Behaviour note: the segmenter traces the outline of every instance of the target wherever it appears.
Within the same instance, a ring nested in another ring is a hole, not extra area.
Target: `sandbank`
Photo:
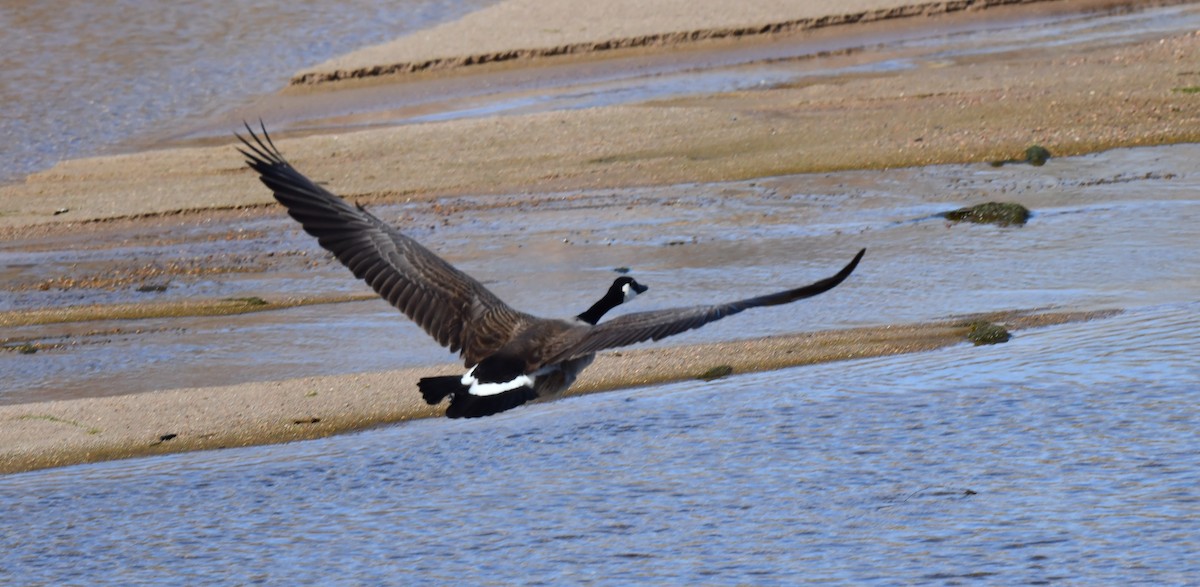
[[[953,0],[926,2],[910,0],[847,0],[836,2],[816,1],[764,0],[734,4],[720,0],[616,0],[600,3],[583,0],[508,0],[449,22],[385,43],[355,51],[298,72],[291,80],[292,85],[314,84],[468,66],[584,53],[588,54],[640,47],[665,47],[708,40],[791,33],[825,27],[940,14],[1054,0]]]

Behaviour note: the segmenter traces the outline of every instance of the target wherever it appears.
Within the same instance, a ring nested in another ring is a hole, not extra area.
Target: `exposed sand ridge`
[[[660,0],[653,3],[653,11],[635,10],[618,5],[635,3],[625,0],[604,3],[572,2],[569,10],[563,10],[563,2],[541,2],[534,0],[511,0],[466,16],[462,19],[342,56],[297,73],[290,82],[293,86],[462,67],[491,63],[654,46],[671,46],[700,41],[784,33],[835,26],[932,15],[999,6],[1045,2],[1053,0],[950,0],[937,2],[911,3],[895,0],[852,0],[835,3],[768,1],[744,3],[735,11],[713,6],[714,1]],[[617,23],[602,17],[613,12],[645,15]]]

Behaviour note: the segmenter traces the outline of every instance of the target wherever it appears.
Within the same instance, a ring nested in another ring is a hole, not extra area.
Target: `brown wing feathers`
[[[317,238],[321,246],[331,252],[358,277],[367,282],[378,294],[413,320],[442,345],[462,354],[471,364],[492,353],[514,332],[525,317],[507,306],[471,277],[459,271],[412,239],[399,232],[359,206],[351,206],[344,200],[319,186],[297,171],[283,158],[263,128],[261,138],[247,125],[252,141],[238,136],[249,150],[240,150],[262,181],[307,233]]]

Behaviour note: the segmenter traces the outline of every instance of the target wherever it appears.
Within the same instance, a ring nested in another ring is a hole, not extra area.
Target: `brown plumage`
[[[598,351],[671,336],[751,308],[784,304],[819,294],[837,286],[852,273],[866,250],[861,250],[839,273],[803,287],[727,303],[632,313],[596,325],[580,320],[545,319],[514,310],[475,280],[360,206],[353,206],[305,177],[284,160],[263,127],[261,138],[247,125],[251,140],[237,136],[249,150],[239,149],[263,182],[307,232],[381,296],[428,332],[440,344],[461,355],[470,371],[464,376],[425,378],[418,384],[426,400],[433,405],[450,396],[449,417],[483,416],[564,391]],[[646,288],[624,277],[633,286],[624,285],[625,299],[620,296],[621,278],[597,305],[595,318]]]
[[[274,146],[264,129],[262,139],[252,132],[253,144],[238,136],[253,152],[241,151],[292,218],[299,222],[307,233],[317,238],[320,245],[331,252],[359,278],[363,279],[382,297],[415,322],[441,345],[461,354],[468,365],[473,365],[494,352],[538,318],[514,310],[494,295],[475,279],[457,269],[418,243],[379,219],[360,206],[353,206],[313,182],[290,166]]]

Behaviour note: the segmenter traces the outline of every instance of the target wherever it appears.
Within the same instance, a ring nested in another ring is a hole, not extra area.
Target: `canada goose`
[[[599,351],[678,334],[750,308],[783,304],[820,294],[837,286],[853,272],[866,250],[862,249],[839,273],[806,286],[733,302],[626,314],[596,325],[602,313],[646,289],[634,281],[617,280],[607,296],[575,320],[545,319],[514,310],[478,282],[358,205],[352,206],[295,170],[276,148],[263,125],[261,138],[246,124],[252,141],[237,135],[248,150],[238,149],[292,218],[355,274],[432,336],[438,343],[461,355],[468,370],[463,376],[426,377],[417,384],[426,402],[434,405],[449,397],[448,417],[480,417],[511,409],[532,400],[556,396],[568,388]]]

